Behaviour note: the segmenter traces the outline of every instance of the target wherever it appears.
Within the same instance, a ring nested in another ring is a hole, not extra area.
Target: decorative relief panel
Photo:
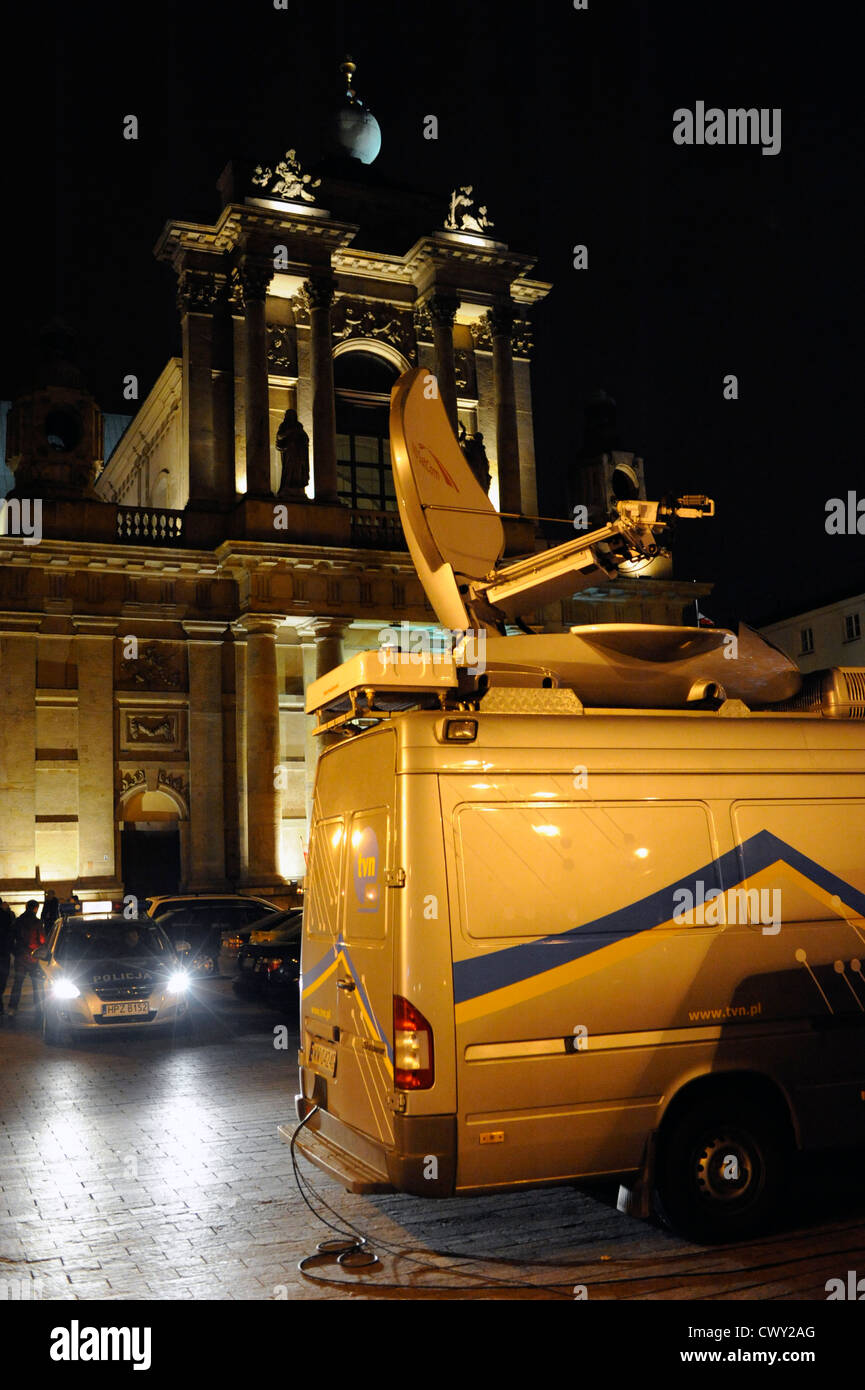
[[[151,716],[144,716],[126,713],[126,744],[174,744],[177,740],[177,732],[178,716],[173,713]]]
[[[174,708],[142,707],[130,709],[127,705],[119,711],[119,745],[122,755],[148,758],[184,751],[186,738],[186,710]]]
[[[188,804],[188,784],[184,773],[171,773],[160,767],[157,776],[157,787],[169,787],[177,793]]]
[[[533,347],[532,326],[529,320],[524,318],[514,318],[510,336],[513,356],[525,358],[529,357]],[[475,348],[488,352],[492,352],[492,333],[489,319],[487,315],[470,325]]]
[[[138,659],[122,659],[119,663],[116,682],[119,689],[130,690],[138,689],[149,690],[181,690],[184,686],[184,670],[181,652],[175,645],[165,642],[150,642],[139,648]]]
[[[355,298],[343,297],[337,301],[332,312],[332,326],[334,338],[342,341],[355,338],[377,339],[388,343],[412,363],[416,363],[416,341],[411,312],[397,309],[392,306]]]

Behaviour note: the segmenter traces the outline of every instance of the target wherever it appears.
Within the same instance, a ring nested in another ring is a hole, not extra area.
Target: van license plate
[[[141,1000],[141,1001],[107,1004],[103,1008],[103,1017],[111,1017],[133,1015],[147,1015],[150,1011],[150,1000]]]
[[[336,1056],[336,1049],[324,1043],[313,1041],[310,1047],[310,1064],[331,1078],[335,1076]]]

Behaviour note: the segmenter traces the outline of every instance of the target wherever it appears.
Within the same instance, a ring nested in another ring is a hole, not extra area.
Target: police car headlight
[[[70,1000],[80,996],[80,991],[76,985],[71,981],[66,979],[58,979],[53,982],[52,987],[52,994],[54,998],[64,1000]]]
[[[171,974],[167,982],[167,989],[169,993],[180,994],[185,992],[188,986],[188,974],[184,971],[176,971]]]

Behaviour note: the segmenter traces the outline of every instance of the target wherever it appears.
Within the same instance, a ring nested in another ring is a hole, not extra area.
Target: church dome
[[[346,78],[346,90],[343,103],[333,117],[331,125],[332,144],[335,154],[355,158],[367,166],[374,161],[381,149],[381,131],[376,119],[357,96],[352,84],[352,77],[357,65],[347,57],[340,67]]]

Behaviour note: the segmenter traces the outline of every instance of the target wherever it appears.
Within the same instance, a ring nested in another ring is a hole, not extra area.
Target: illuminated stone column
[[[314,635],[316,654],[316,679],[321,677],[343,663],[344,658],[343,649],[343,639],[350,620],[321,618],[313,620],[310,625]]]
[[[427,302],[433,328],[436,367],[435,371],[439,393],[447,415],[455,434],[458,430],[458,420],[453,333],[454,317],[460,302],[456,295],[436,293]]]
[[[301,643],[303,667],[304,698],[312,682],[342,664],[344,659],[343,638],[350,620],[323,618],[312,620],[302,637]],[[334,735],[314,735],[315,717],[310,715],[307,719],[305,748],[306,799],[308,821],[311,814],[315,775],[319,753],[337,739]]]
[[[499,484],[499,504],[501,512],[522,514],[518,432],[511,336],[515,317],[512,303],[508,302],[490,309],[488,316],[492,338],[493,374],[496,420],[496,449]]]
[[[276,634],[279,624],[276,618],[249,615],[242,620],[247,636],[246,759],[248,825],[248,857],[247,880],[252,885],[279,880],[279,844],[281,824],[281,794],[276,785],[280,756]]]
[[[0,781],[2,791],[2,830],[0,834],[0,879],[31,881],[35,880],[35,828],[36,692],[38,628],[40,618],[6,615],[3,621],[4,630],[0,635]]]
[[[246,323],[242,288],[239,275],[235,272],[229,287],[228,301],[231,317],[232,339],[233,379],[234,483],[236,492],[241,495],[245,494],[247,485],[245,380],[246,376]]]
[[[272,498],[266,310],[267,289],[273,274],[273,265],[258,258],[244,257],[238,269],[237,279],[243,299],[245,318],[245,411],[247,496],[251,498]]]
[[[88,879],[115,881],[115,804],[114,781],[115,754],[114,739],[114,634],[118,625],[115,619],[73,619],[77,632],[75,645],[78,679],[79,880],[86,887]]]
[[[314,735],[315,717],[307,715],[306,720],[305,751],[305,794],[307,821],[307,827],[311,823],[314,783],[318,757],[320,739]],[[309,687],[317,677],[316,661],[317,657],[317,648],[313,634],[304,633],[301,640],[303,676],[304,702]]]
[[[183,623],[188,639],[189,698],[188,723],[190,839],[187,888],[191,891],[226,889],[225,856],[222,667],[222,652],[225,624],[192,621]]]
[[[314,485],[316,503],[338,503],[337,486],[336,435],[332,343],[331,311],[336,285],[335,279],[329,275],[319,275],[304,283],[310,311],[310,363],[313,398],[312,404]]]
[[[184,447],[189,461],[189,500],[191,504],[215,504],[224,500],[225,482],[219,475],[215,434],[213,368],[213,312],[223,278],[211,272],[193,268],[185,268],[179,272],[177,301],[181,316],[183,371],[183,417]]]
[[[248,875],[248,805],[246,711],[247,707],[246,636],[241,624],[234,627],[235,678],[235,746],[237,802],[238,851],[241,878],[246,879]]]

